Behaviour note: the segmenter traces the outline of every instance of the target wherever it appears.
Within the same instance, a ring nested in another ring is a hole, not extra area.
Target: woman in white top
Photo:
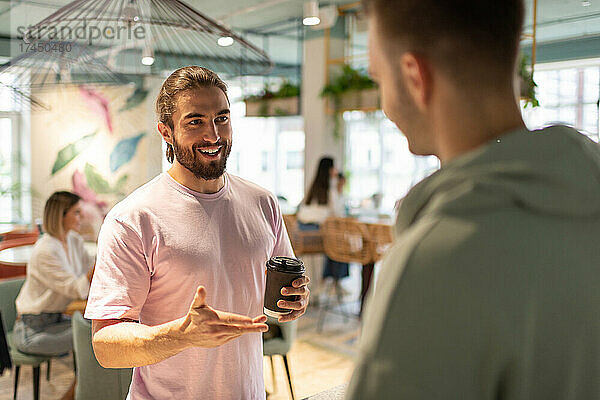
[[[338,171],[335,167],[333,158],[329,157],[324,157],[320,159],[316,175],[305,198],[298,208],[297,217],[299,224],[299,229],[304,230],[316,230],[329,216],[343,216],[343,204],[340,204],[337,181],[338,177]],[[332,277],[337,287],[339,284],[339,279],[349,276],[349,268],[348,263],[344,263],[333,260],[325,256],[322,272],[313,271],[311,278],[314,290],[313,293],[317,296],[312,300],[317,299],[322,288],[321,285],[322,278]]]
[[[317,172],[306,196],[298,208],[297,217],[301,229],[310,229],[310,225],[314,225],[314,230],[330,216],[341,216],[339,208],[336,184],[335,179],[339,173],[334,165],[334,160],[330,157],[324,157],[320,159]]]
[[[74,300],[87,298],[93,272],[94,258],[85,251],[83,238],[77,233],[81,222],[80,196],[69,192],[54,192],[47,201],[44,208],[43,227],[45,232],[35,244],[27,269],[26,280],[16,300],[17,318],[14,329],[15,345],[21,352],[53,356],[67,353],[72,350],[71,320],[62,315],[68,304]]]

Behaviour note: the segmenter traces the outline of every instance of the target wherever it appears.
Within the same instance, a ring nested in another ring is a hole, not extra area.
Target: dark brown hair
[[[334,160],[330,157],[324,157],[320,159],[317,172],[305,199],[305,204],[310,205],[313,200],[316,199],[318,204],[323,205],[327,205],[329,201],[330,177],[331,179],[330,171],[334,166]]]
[[[523,0],[500,0],[494,1],[472,0],[363,0],[363,7],[368,15],[376,17],[380,34],[389,40],[390,44],[402,43],[408,51],[424,55],[441,68],[449,72],[455,79],[467,78],[475,82],[486,77],[473,74],[473,70],[490,72],[488,81],[492,82],[498,76],[512,76],[515,66],[524,15],[524,7]]]
[[[216,73],[206,68],[198,66],[188,66],[176,70],[165,80],[156,99],[155,110],[159,121],[174,129],[172,116],[175,111],[176,103],[178,94],[184,91],[197,88],[216,87],[222,90],[227,98],[227,85],[219,77]],[[172,145],[167,143],[166,157],[171,164],[174,159],[174,154]]]

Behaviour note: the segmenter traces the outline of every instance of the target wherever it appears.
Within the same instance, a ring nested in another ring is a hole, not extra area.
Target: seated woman
[[[317,172],[306,196],[298,208],[297,217],[299,224],[299,229],[304,230],[318,229],[320,225],[330,216],[344,216],[343,204],[340,202],[338,190],[340,189],[336,180],[339,179],[338,172],[334,165],[334,160],[330,157],[323,157],[319,162]],[[322,273],[315,271],[311,277],[313,296],[313,302],[317,303],[321,288],[321,284],[322,278],[332,277],[338,290],[339,279],[349,276],[348,264],[332,260],[326,256],[325,257]]]
[[[27,269],[26,280],[16,300],[17,318],[14,328],[14,339],[16,348],[24,353],[54,356],[67,353],[73,349],[71,326],[71,320],[61,315],[73,300],[87,298],[93,273],[94,258],[85,251],[83,238],[77,233],[81,222],[80,196],[65,191],[52,194],[45,204],[43,220],[43,229],[45,233],[35,244]]]

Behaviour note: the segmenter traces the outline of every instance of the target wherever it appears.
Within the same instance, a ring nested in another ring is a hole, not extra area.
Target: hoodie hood
[[[396,229],[399,233],[425,214],[437,214],[446,216],[471,214],[504,208],[520,209],[533,213],[566,217],[600,217],[600,146],[575,130],[565,126],[553,126],[542,130],[532,131],[522,129],[511,132],[443,165],[441,169],[415,186],[404,199],[399,209]]]

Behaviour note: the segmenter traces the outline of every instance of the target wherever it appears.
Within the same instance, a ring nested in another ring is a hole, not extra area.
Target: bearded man
[[[93,344],[96,356],[102,366],[110,368],[135,367],[128,399],[265,399],[262,365],[262,333],[267,330],[266,317],[262,315],[265,278],[265,262],[272,256],[294,256],[276,198],[269,192],[249,182],[225,172],[227,158],[232,147],[232,131],[226,85],[215,73],[202,67],[190,66],[175,71],[164,82],[157,99],[158,130],[167,144],[167,159],[173,164],[171,168],[135,191],[112,209],[106,218],[99,235],[97,263],[85,316],[93,321]],[[303,314],[309,301],[308,278],[299,278],[281,292],[287,295],[297,295],[297,301],[279,301],[279,307],[291,309],[291,313],[279,318],[280,322],[292,321]]]

